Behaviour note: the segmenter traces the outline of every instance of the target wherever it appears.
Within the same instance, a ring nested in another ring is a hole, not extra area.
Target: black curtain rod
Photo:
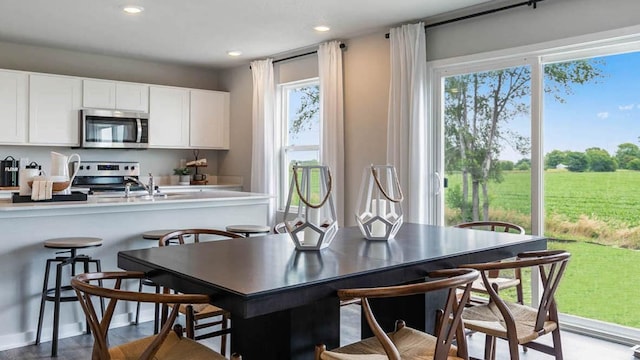
[[[522,2],[498,8],[483,11],[443,21],[425,25],[424,27],[426,31],[426,29],[434,27],[448,24],[469,19],[494,13],[511,9],[518,7],[525,6],[532,6],[535,10],[537,7],[537,3],[545,0],[528,0]],[[385,38],[389,39],[389,33],[385,34]]]
[[[276,60],[275,60],[271,63],[276,63],[293,59],[306,56],[312,55],[317,53],[317,50],[309,52],[291,56]],[[343,43],[342,42],[339,46],[341,50],[342,49],[346,48],[346,45]],[[251,66],[248,67],[251,69]]]

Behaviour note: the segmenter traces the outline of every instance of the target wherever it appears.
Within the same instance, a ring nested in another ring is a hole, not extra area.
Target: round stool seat
[[[226,225],[226,231],[243,234],[248,237],[251,234],[260,234],[269,233],[272,229],[268,226],[258,225]]]
[[[143,239],[154,240],[158,240],[163,236],[171,232],[173,232],[177,230],[175,229],[163,229],[159,230],[153,230],[147,231],[142,234]]]
[[[74,249],[92,247],[101,246],[103,242],[102,238],[88,237],[65,237],[63,238],[59,238],[49,239],[44,242],[44,246],[48,248],[55,248]]]

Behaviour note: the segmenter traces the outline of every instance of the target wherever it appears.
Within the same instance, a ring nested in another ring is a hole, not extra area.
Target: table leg
[[[231,351],[242,355],[243,360],[252,360],[257,359],[266,360],[270,359],[279,360],[286,359],[299,360],[313,360],[315,344],[324,343],[329,349],[338,347],[340,340],[340,310],[339,301],[336,297],[322,300],[309,305],[247,319],[242,319],[232,316],[231,325]]]

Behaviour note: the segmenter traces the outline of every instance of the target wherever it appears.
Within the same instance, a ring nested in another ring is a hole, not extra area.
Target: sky
[[[565,103],[558,102],[550,95],[545,95],[543,108],[544,130],[544,139],[543,150],[545,154],[553,150],[567,150],[584,152],[589,147],[599,147],[608,151],[610,155],[614,155],[619,144],[630,142],[640,146],[640,52],[599,57],[604,62],[601,66],[604,75],[594,83],[573,85],[573,95],[563,95]],[[509,126],[521,134],[530,136],[530,120],[526,118],[515,119]],[[499,159],[516,161],[523,157],[506,146]]]

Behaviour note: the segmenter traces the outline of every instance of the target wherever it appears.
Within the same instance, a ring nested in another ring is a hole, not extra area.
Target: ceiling
[[[204,67],[221,68],[244,63],[254,59],[280,54],[307,47],[332,39],[343,39],[384,29],[394,25],[435,16],[444,13],[491,1],[488,0],[227,0],[0,0],[0,41],[37,45],[94,53]],[[145,10],[140,15],[128,15],[121,10],[124,5],[139,5]],[[313,26],[328,25],[332,30],[322,33],[314,31]],[[241,50],[243,55],[233,58],[226,54],[231,50]]]

